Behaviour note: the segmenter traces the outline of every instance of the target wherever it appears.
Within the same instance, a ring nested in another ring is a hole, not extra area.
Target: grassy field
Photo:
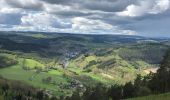
[[[60,89],[59,84],[67,84],[67,78],[63,78],[62,76],[63,74],[64,73],[57,70],[49,71],[48,73],[44,72],[36,73],[36,71],[34,70],[23,70],[21,66],[19,65],[14,65],[16,66],[7,67],[9,68],[4,68],[0,70],[0,75],[5,78],[8,79],[21,81],[27,84],[29,84],[33,86],[38,88],[45,89],[53,91],[54,94],[60,95],[62,90]],[[52,83],[48,83],[48,84],[42,82],[42,79],[48,78],[46,77],[51,77],[52,79]],[[65,92],[69,92],[69,90],[64,90]]]
[[[35,38],[46,38],[48,37],[42,34],[29,34],[27,35]]]
[[[135,98],[129,99],[126,100],[170,100],[170,93],[165,93],[167,94],[154,95],[142,97]]]
[[[46,66],[37,61],[30,59],[25,59],[25,65],[32,69],[36,67],[44,68]],[[23,58],[20,62],[22,63]]]

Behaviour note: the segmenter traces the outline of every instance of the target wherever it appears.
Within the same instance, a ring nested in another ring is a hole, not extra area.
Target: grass
[[[89,56],[87,57],[86,57],[85,61],[89,62],[97,59],[96,58],[95,56]]]
[[[73,67],[77,67],[78,66],[82,68],[87,66],[88,65],[90,61],[96,61],[97,59],[97,57],[93,55],[86,57],[82,57],[82,56],[77,58],[77,59],[71,62],[70,66]]]
[[[44,68],[46,66],[37,61],[30,59],[25,59],[25,66],[26,66],[32,69],[36,67]],[[20,61],[21,64],[23,61],[23,59],[18,60]]]
[[[52,70],[47,72],[52,75],[56,75],[60,76],[63,75],[63,72],[62,72],[58,70]]]
[[[35,38],[46,38],[48,37],[42,34],[31,34],[33,35],[29,35]]]
[[[51,71],[47,72],[49,73],[42,72],[38,74],[36,74],[35,70],[28,70],[30,71],[23,70],[21,66],[19,65],[14,65],[16,66],[7,67],[9,68],[4,68],[0,70],[0,75],[5,78],[8,79],[21,81],[27,84],[29,84],[33,86],[38,88],[45,89],[52,91],[53,91],[53,93],[57,95],[61,95],[62,94],[61,91],[62,91],[59,86],[59,84],[67,84],[67,79],[60,76],[64,75],[62,74],[64,73],[55,70]],[[56,84],[49,84],[51,83],[47,84],[42,82],[42,78],[43,79],[48,77],[52,77],[52,81]],[[68,91],[69,93],[69,90],[63,90],[67,92]]]
[[[109,86],[109,83],[113,83],[114,82],[110,80],[105,78],[102,76],[98,74],[88,73],[83,73],[83,74],[88,76],[92,78],[93,80],[104,83],[104,84],[108,84]]]
[[[0,95],[0,100],[4,100],[3,96]]]
[[[164,93],[166,94],[153,95],[141,97],[134,98],[128,99],[126,100],[170,100],[170,93]]]

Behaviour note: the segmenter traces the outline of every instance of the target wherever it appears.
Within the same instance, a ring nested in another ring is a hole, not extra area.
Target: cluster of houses
[[[69,63],[70,60],[75,58],[81,53],[77,52],[69,52],[65,53],[65,54],[63,58],[60,62],[59,64],[63,69],[64,67],[64,69],[68,67]]]

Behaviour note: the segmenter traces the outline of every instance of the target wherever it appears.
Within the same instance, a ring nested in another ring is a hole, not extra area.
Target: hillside
[[[116,84],[123,85],[131,80],[133,82],[137,75],[140,74],[144,76],[148,74],[147,70],[153,69],[157,69],[162,59],[164,54],[169,47],[169,45],[164,40],[155,38],[149,38],[137,36],[108,35],[96,35],[64,34],[50,33],[20,32],[0,32],[0,60],[2,68],[0,68],[0,76],[3,78],[16,81],[20,81],[24,84],[30,85],[36,88],[45,90],[50,95],[54,95],[58,98],[62,96],[71,96],[78,89],[80,93],[84,93],[88,88],[95,88],[99,84],[104,85],[104,88],[108,88],[112,85]]]

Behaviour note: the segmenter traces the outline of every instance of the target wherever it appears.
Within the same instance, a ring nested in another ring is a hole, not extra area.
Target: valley
[[[0,77],[3,79],[18,81],[24,84],[37,88],[41,90],[45,90],[45,93],[52,96],[55,95],[57,98],[71,96],[75,91],[79,90],[80,94],[86,91],[88,87],[94,88],[99,84],[109,87],[114,84],[123,85],[128,82],[132,81],[132,83],[138,74],[145,76],[150,73],[150,71],[155,73],[159,66],[160,62],[163,58],[164,54],[169,47],[168,42],[170,41],[169,39],[149,38],[137,36],[106,35],[86,35],[61,33],[49,33],[23,32],[0,32]]]

